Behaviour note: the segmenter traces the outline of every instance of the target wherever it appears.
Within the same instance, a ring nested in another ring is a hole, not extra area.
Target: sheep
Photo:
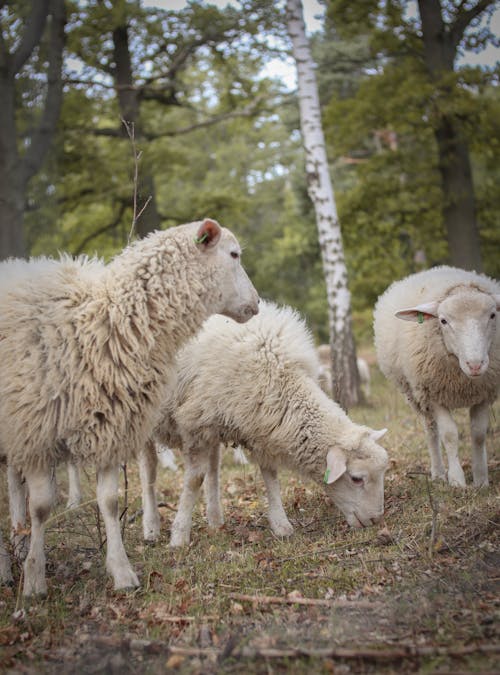
[[[317,347],[317,352],[319,360],[319,379],[320,385],[329,396],[332,396],[333,389],[332,385],[331,358],[331,352],[330,345],[326,344],[322,344]],[[370,369],[367,361],[361,357],[357,357],[356,362],[361,385],[366,399],[370,399],[370,386],[371,382]]]
[[[97,499],[104,521],[107,540],[106,566],[117,590],[140,585],[125,552],[119,527],[117,494],[119,465],[135,455],[151,435],[177,350],[190,338],[211,313],[220,313],[244,323],[258,311],[258,296],[240,263],[241,249],[233,233],[208,219],[152,233],[128,246],[108,264],[82,258],[40,259],[20,263],[19,279],[4,292],[0,264],[0,445],[10,467],[27,480],[31,521],[31,543],[24,565],[24,595],[46,594],[44,528],[54,500],[53,466],[61,460],[71,459],[75,464],[94,463],[97,470]]]
[[[211,317],[196,336],[178,353],[176,375],[170,382],[155,435],[157,441],[182,450],[185,463],[184,485],[171,533],[171,546],[176,547],[189,543],[192,511],[201,485],[205,476],[208,520],[210,527],[219,527],[223,522],[218,486],[220,444],[241,444],[247,452],[249,459],[259,465],[268,494],[268,515],[272,531],[279,536],[290,536],[293,530],[282,505],[277,474],[278,469],[286,467],[322,485],[353,527],[364,527],[379,521],[383,514],[383,482],[388,459],[386,451],[376,442],[387,430],[376,431],[352,422],[340,407],[322,391],[317,382],[318,362],[311,335],[304,322],[293,309],[262,302],[259,314],[243,326],[231,325],[222,317]],[[156,460],[152,441],[142,455],[143,477],[149,486],[153,486]],[[155,527],[155,509],[154,492],[152,488],[148,505],[144,504],[144,519]]]
[[[450,410],[463,407],[469,408],[472,443],[472,469],[474,486],[488,486],[488,472],[485,442],[488,425],[488,407],[496,398],[500,381],[500,333],[497,329],[497,313],[500,307],[500,283],[484,275],[448,266],[441,266],[413,274],[392,284],[378,299],[374,312],[374,333],[378,363],[384,375],[398,387],[424,421],[433,479],[447,479],[451,485],[465,487],[465,476],[458,457],[458,432]],[[448,462],[447,474],[441,454],[440,443],[445,446]]]

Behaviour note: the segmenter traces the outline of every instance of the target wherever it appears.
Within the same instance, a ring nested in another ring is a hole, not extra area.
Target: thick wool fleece
[[[210,300],[218,295],[216,268],[207,264],[193,238],[199,223],[156,232],[131,245],[107,265],[86,258],[53,260],[13,261],[0,273],[0,443],[11,465],[21,471],[27,467],[44,468],[69,453],[74,462],[94,462],[99,467],[121,463],[143,446],[151,433],[175,352],[197,330],[209,313]],[[2,285],[2,278],[10,275],[17,283]],[[222,236],[233,236],[223,228]]]
[[[449,409],[472,406],[484,401],[491,402],[495,400],[500,382],[500,331],[497,331],[489,353],[490,359],[489,368],[481,378],[471,379],[463,373],[455,356],[448,353],[443,341],[439,320],[427,320],[422,324],[404,321],[395,317],[396,311],[432,300],[441,301],[452,295],[459,297],[463,294],[463,315],[467,315],[470,293],[500,294],[500,283],[483,275],[451,267],[443,266],[420,272],[393,283],[378,300],[374,313],[375,344],[379,366],[386,377],[394,382],[407,397],[412,406],[423,415],[429,415],[431,402],[435,402]]]
[[[202,330],[178,355],[177,384],[172,386],[162,412],[162,420],[156,431],[158,440],[172,447],[194,448],[198,451],[212,447],[219,441],[240,444],[249,451],[253,461],[264,467],[287,466],[321,483],[325,472],[327,449],[334,446],[341,448],[356,458],[362,459],[362,438],[369,435],[370,429],[353,423],[340,407],[323,392],[317,383],[319,364],[312,338],[302,319],[289,307],[279,308],[270,303],[261,303],[259,314],[244,325],[229,324],[223,317],[213,316],[205,323]]]

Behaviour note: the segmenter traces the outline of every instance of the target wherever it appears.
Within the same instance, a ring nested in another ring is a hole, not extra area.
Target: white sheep
[[[21,270],[14,289],[9,283],[4,293],[0,266],[0,445],[12,470],[24,475],[28,487],[31,522],[31,543],[24,567],[24,595],[46,593],[44,543],[44,526],[53,504],[54,490],[51,474],[54,464],[63,459],[79,463],[94,463],[97,468],[97,500],[105,525],[107,541],[106,567],[112,576],[115,589],[138,586],[138,579],[123,548],[118,517],[118,465],[134,455],[151,436],[176,352],[212,313],[219,312],[239,321],[245,321],[258,311],[258,296],[240,264],[241,248],[231,232],[209,219],[153,233],[129,246],[107,265],[84,259],[55,261],[44,259],[19,263]]]
[[[353,527],[367,526],[378,521],[383,515],[383,485],[388,453],[376,442],[386,430],[378,431],[353,423],[340,407],[322,391],[317,382],[318,362],[311,335],[297,313],[286,307],[280,308],[270,303],[262,303],[260,313],[243,326],[232,324],[222,317],[213,317],[206,322],[200,332],[177,356],[177,385],[173,379],[155,435],[159,441],[183,450],[185,466],[184,484],[179,506],[172,528],[171,545],[178,546],[189,543],[192,511],[201,485],[205,477],[208,521],[213,528],[223,523],[219,494],[219,444],[242,444],[250,460],[259,464],[267,490],[269,520],[273,532],[280,536],[290,535],[293,530],[282,505],[277,474],[278,469],[286,467],[322,485]],[[154,470],[155,454],[151,444],[142,461],[146,480],[151,486],[154,478],[147,480],[148,467]],[[154,521],[155,501],[152,491],[148,507],[143,508],[145,520]]]
[[[324,391],[331,397],[333,392],[332,379],[332,371],[331,350],[329,344],[322,344],[317,347],[317,351],[319,360],[319,382]],[[370,398],[371,381],[370,368],[367,361],[363,358],[358,356],[356,362],[361,386],[366,399]]]
[[[500,307],[500,283],[485,276],[453,267],[442,266],[411,275],[392,284],[378,300],[374,313],[375,343],[379,365],[382,371],[407,397],[410,403],[424,420],[431,462],[431,474],[433,478],[447,478],[440,448],[441,441],[446,449],[448,461],[448,482],[456,486],[465,486],[465,477],[458,458],[458,432],[450,410],[463,407],[469,408],[472,443],[472,469],[474,486],[488,485],[488,472],[485,442],[488,425],[488,408],[496,398],[500,381],[500,333],[497,329],[497,313]]]

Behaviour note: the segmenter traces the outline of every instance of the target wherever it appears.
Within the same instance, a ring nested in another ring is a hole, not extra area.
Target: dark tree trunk
[[[23,223],[24,207],[25,198],[23,185],[20,178],[20,160],[17,148],[16,135],[14,101],[14,81],[3,67],[0,71],[0,210],[0,259],[12,257],[25,257],[26,251]]]
[[[444,203],[443,212],[447,235],[451,263],[462,268],[474,270],[480,272],[482,268],[479,234],[476,221],[474,192],[468,147],[465,141],[455,127],[452,119],[445,117],[439,127],[434,131],[439,154],[439,166],[442,179]]]
[[[479,235],[476,217],[475,198],[470,159],[467,143],[457,119],[439,108],[440,97],[437,96],[436,122],[434,128],[439,160],[439,167],[442,179],[443,201],[443,219],[447,234],[451,263],[457,266],[478,271],[482,270]],[[448,100],[450,93],[449,74],[453,72],[458,46],[469,24],[492,4],[493,0],[479,0],[472,6],[465,8],[465,2],[455,13],[453,23],[447,24],[444,20],[440,0],[418,0],[419,11],[421,20],[425,65],[430,76],[436,85],[438,94],[443,93],[443,100]]]
[[[128,29],[126,25],[120,25],[113,30],[114,60],[114,67],[113,72],[116,86],[121,117],[129,126],[133,125],[135,139],[140,143],[142,136],[140,121],[140,102],[137,90],[134,86],[131,58],[130,54]],[[137,209],[139,213],[145,203],[149,200],[146,207],[135,223],[136,235],[142,237],[160,227],[160,218],[157,208],[155,185],[153,175],[148,166],[147,162],[141,160],[138,173],[138,183],[137,187],[138,199]]]
[[[41,0],[33,3],[15,52],[9,53],[4,40],[0,38],[0,259],[11,257],[23,257],[27,254],[24,231],[24,215],[27,183],[40,169],[53,139],[59,118],[62,100],[62,59],[66,18],[64,0]],[[16,124],[16,78],[35,49],[39,46],[48,22],[50,26],[47,55],[46,95],[40,118],[31,135],[24,154],[19,154]]]

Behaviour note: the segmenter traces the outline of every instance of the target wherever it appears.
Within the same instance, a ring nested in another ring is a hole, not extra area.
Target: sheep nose
[[[466,361],[466,364],[469,369],[469,370],[472,375],[476,375],[480,374],[484,363],[484,359],[480,361]]]

